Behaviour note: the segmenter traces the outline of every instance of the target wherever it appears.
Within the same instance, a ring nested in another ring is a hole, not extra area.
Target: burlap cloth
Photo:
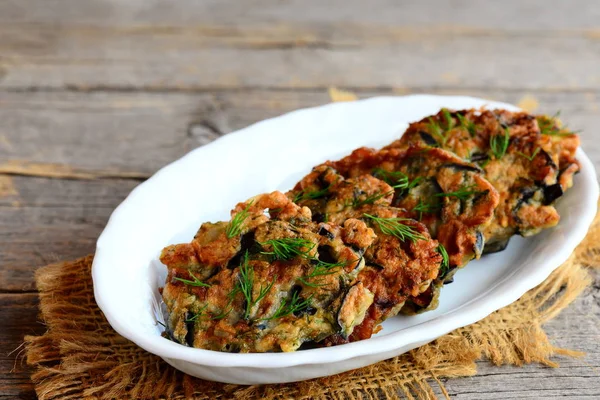
[[[600,219],[598,215],[586,238],[570,258],[543,283],[528,292],[516,302],[492,314],[478,323],[454,331],[429,344],[392,359],[364,368],[334,376],[299,383],[249,387],[214,383],[190,377],[174,369],[157,357],[143,350],[113,331],[94,301],[91,275],[92,256],[73,261],[46,266],[36,272],[36,282],[39,290],[41,317],[47,327],[47,332],[41,336],[25,337],[27,363],[35,368],[32,379],[40,399],[186,398],[205,399],[349,399],[378,398],[391,399],[401,397],[424,399],[435,397],[432,385],[439,385],[441,393],[448,396],[440,379],[471,376],[477,374],[475,360],[484,358],[497,365],[507,364],[520,365],[533,362],[555,367],[554,355],[581,356],[578,352],[555,347],[551,344],[542,327],[544,323],[554,318],[591,283],[586,268],[600,266]]]

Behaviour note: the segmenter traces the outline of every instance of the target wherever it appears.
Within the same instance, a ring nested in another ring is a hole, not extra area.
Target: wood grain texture
[[[96,240],[114,209],[139,182],[132,180],[101,180],[81,181],[38,178],[12,177],[12,186],[15,194],[0,197],[0,219],[2,223],[0,230],[0,291],[9,292],[31,291],[35,289],[33,275],[37,267],[62,260],[80,257],[94,252]]]
[[[29,377],[30,371],[23,360],[21,351],[24,335],[37,335],[43,333],[44,327],[37,319],[38,312],[37,307],[38,301],[37,294],[33,293],[21,294],[6,294],[0,293],[0,319],[3,324],[0,334],[0,399],[26,399],[35,398],[35,394]]]
[[[599,115],[600,77],[600,3],[595,0],[548,1],[542,0],[479,1],[449,0],[437,2],[378,0],[367,2],[340,0],[324,2],[252,0],[158,1],[136,0],[43,0],[7,0],[0,2],[0,316],[7,327],[0,331],[0,398],[35,398],[26,370],[13,373],[15,350],[24,334],[39,333],[44,329],[37,321],[36,297],[32,281],[36,266],[93,252],[96,238],[116,205],[142,180],[195,147],[260,120],[300,108],[329,103],[328,87],[335,86],[357,92],[360,97],[413,93],[464,94],[517,103],[524,99],[548,113],[561,109],[563,118],[574,129],[582,129],[583,148],[600,167]],[[557,345],[588,352],[585,360],[562,360],[560,369],[496,367],[481,361],[478,376],[445,382],[451,396],[457,399],[600,398],[600,279],[597,272],[594,287],[546,328]]]
[[[559,90],[600,89],[600,75],[596,67],[600,62],[600,33],[594,23],[600,13],[600,4],[593,0],[550,6],[545,1],[513,2],[515,7],[500,7],[490,2],[475,5],[461,1],[443,2],[427,10],[417,1],[398,3],[390,1],[365,4],[361,2],[317,3],[308,7],[297,1],[278,4],[271,2],[179,2],[175,4],[136,1],[127,4],[95,0],[75,8],[70,0],[46,2],[52,6],[35,7],[35,0],[4,2],[0,6],[0,55],[0,87],[12,89],[66,88],[84,90],[101,88],[167,90],[196,90],[258,88],[323,88],[333,85],[362,89],[399,88],[430,90],[438,88],[485,88]],[[575,8],[586,11],[567,21],[563,16]]]

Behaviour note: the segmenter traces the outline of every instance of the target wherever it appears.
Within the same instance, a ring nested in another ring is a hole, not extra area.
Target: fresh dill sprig
[[[252,308],[264,298],[272,288],[277,277],[275,276],[271,282],[264,287],[261,285],[258,296],[255,298],[253,297],[254,275],[254,268],[250,266],[248,252],[246,251],[239,269],[239,276],[238,281],[239,289],[244,296],[246,305],[244,313],[244,319],[248,319]]]
[[[394,193],[394,190],[389,192],[377,192],[362,199],[360,198],[355,198],[350,202],[345,203],[345,207],[358,208],[364,205],[370,204],[374,204],[378,200],[386,196]]]
[[[438,193],[433,196],[438,197],[454,197],[460,200],[464,201],[468,199],[469,197],[483,193],[483,191],[473,190],[476,186],[474,183],[473,185],[465,186],[457,190],[452,192],[448,192]]]
[[[408,191],[418,185],[423,179],[423,177],[417,177],[411,181],[408,176],[404,173],[400,171],[389,171],[379,168],[375,168],[372,173],[373,176],[384,181],[393,188],[397,190],[404,190]]]
[[[529,154],[529,156],[521,152],[518,152],[516,153],[522,156],[531,162],[536,156],[539,153],[540,149],[538,146],[530,156]]]
[[[437,251],[442,257],[442,262],[441,262],[439,271],[438,275],[439,277],[443,277],[449,270],[450,265],[449,262],[449,256],[443,244],[439,243],[437,250]]]
[[[304,310],[308,308],[313,297],[313,295],[311,295],[307,298],[303,300],[299,297],[299,292],[295,291],[292,295],[291,299],[283,299],[275,312],[272,316],[262,319],[267,320],[278,319],[287,316],[291,314],[295,314]]]
[[[304,200],[309,200],[318,199],[326,196],[328,193],[331,185],[328,186],[322,189],[311,191],[302,190],[300,191],[294,196],[293,200],[294,204]]]
[[[472,121],[464,116],[460,114],[456,115],[459,121],[461,127],[467,131],[470,135],[471,137],[475,137],[476,133],[476,124]]]
[[[402,241],[406,241],[408,239],[414,242],[417,240],[424,240],[425,237],[409,225],[404,224],[404,221],[408,221],[411,219],[405,218],[387,218],[379,217],[364,213],[364,217],[368,218],[374,222],[385,235],[395,236]]]
[[[449,131],[453,129],[455,124],[455,122],[450,112],[447,108],[442,108],[442,110],[441,111],[446,121],[447,126],[446,127],[446,131]]]
[[[245,221],[249,214],[249,209],[253,202],[254,201],[250,201],[244,210],[240,211],[233,217],[229,223],[226,228],[226,236],[230,239],[240,234],[242,229],[242,225],[244,221]]]
[[[424,213],[427,214],[436,212],[440,210],[441,206],[442,205],[438,202],[425,203],[422,199],[419,199],[419,201],[417,205],[413,208],[413,211],[415,211],[419,213],[419,220],[421,220]]]
[[[444,118],[446,123],[446,128],[442,127],[441,122],[434,120],[432,116],[428,118],[427,126],[427,130],[433,135],[438,137],[441,141],[443,147],[446,143],[447,139],[446,133],[454,128],[455,122],[452,116],[450,111],[446,108],[442,108],[441,112]]]
[[[320,283],[321,279],[320,277],[333,274],[338,272],[339,268],[343,267],[348,264],[344,262],[330,263],[315,259],[316,263],[313,268],[311,272],[307,275],[298,279],[305,285],[311,287],[319,287],[324,285]],[[315,282],[309,282],[309,279],[317,278]]]
[[[499,160],[504,156],[507,150],[509,145],[510,137],[509,129],[507,126],[504,130],[504,134],[496,134],[490,137],[490,148],[495,158]]]
[[[569,136],[576,132],[570,131],[566,125],[561,127],[557,121],[560,115],[560,110],[550,117],[546,116],[540,116],[536,117],[541,134],[553,136]]]
[[[272,257],[277,260],[289,260],[298,256],[304,258],[308,258],[309,253],[316,245],[316,244],[307,239],[299,238],[281,238],[279,239],[272,239],[265,242],[260,242],[260,246],[271,246],[273,250],[271,251],[263,251],[261,254],[273,256]]]
[[[196,313],[193,316],[193,317],[185,319],[185,323],[194,322],[201,318],[201,317],[208,306],[208,304],[203,307]]]
[[[203,282],[190,272],[189,271],[189,275],[195,280],[189,280],[177,277],[174,277],[175,280],[182,282],[187,285],[191,286],[202,287],[209,287],[212,285]]]
[[[441,140],[443,145],[445,145],[446,139],[443,130],[439,124],[439,123],[435,122],[432,117],[428,118],[427,128],[429,132],[435,136],[436,136]]]

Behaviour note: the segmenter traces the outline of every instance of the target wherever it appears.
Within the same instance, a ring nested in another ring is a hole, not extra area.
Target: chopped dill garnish
[[[437,122],[431,117],[428,118],[427,126],[427,130],[433,135],[438,137],[441,141],[443,147],[446,143],[447,139],[446,133],[454,128],[455,122],[452,116],[450,111],[446,108],[442,108],[441,112],[445,120],[446,124],[445,128],[442,127],[441,122]]]
[[[421,220],[424,213],[427,214],[436,212],[440,210],[441,206],[442,205],[438,202],[426,203],[421,199],[419,199],[419,203],[412,209],[415,211],[419,213],[419,220]]]
[[[428,118],[427,128],[429,132],[435,136],[436,136],[441,140],[443,145],[445,144],[446,140],[443,130],[439,124],[434,121],[432,117]]]
[[[378,200],[386,196],[394,193],[394,190],[389,192],[377,192],[362,199],[358,198],[354,198],[351,202],[346,202],[345,207],[358,208],[364,205],[370,204],[374,204]]]
[[[447,126],[446,127],[446,131],[449,131],[453,129],[455,124],[455,122],[450,112],[447,108],[442,108],[442,110],[441,111],[446,121]]]
[[[254,201],[250,201],[244,210],[240,211],[233,217],[229,223],[226,228],[226,234],[229,239],[233,238],[241,233],[243,223],[249,215],[248,211],[253,202]]]
[[[560,122],[557,121],[560,115],[560,110],[550,117],[546,116],[540,116],[536,117],[541,134],[553,136],[569,136],[576,132],[570,132],[567,126],[560,126]]]
[[[193,317],[185,319],[185,323],[194,322],[201,318],[201,317],[208,306],[208,304],[203,307],[196,313],[193,316]]]
[[[504,134],[496,134],[490,137],[490,148],[495,158],[499,160],[504,156],[508,148],[510,139],[510,134],[507,126],[504,130]]]
[[[413,188],[419,184],[423,179],[422,177],[418,177],[411,181],[407,175],[400,171],[389,171],[379,168],[373,169],[372,175],[377,178],[382,180],[393,188],[397,190],[407,191]]]
[[[305,285],[311,287],[318,287],[323,286],[320,277],[332,274],[338,272],[339,268],[343,267],[348,264],[344,262],[330,263],[315,259],[316,263],[313,268],[311,272],[307,275],[298,279]],[[313,278],[317,278],[314,283],[307,281]]]
[[[278,319],[289,315],[298,313],[308,308],[312,299],[313,295],[303,300],[299,297],[299,292],[295,291],[292,295],[291,299],[283,299],[281,303],[273,315],[267,318],[263,318],[263,320],[267,320]]]
[[[530,156],[529,154],[529,156],[521,152],[518,152],[516,153],[522,156],[531,162],[536,156],[539,153],[540,149],[538,146]]]
[[[264,287],[261,285],[258,296],[253,299],[254,274],[254,270],[252,266],[249,265],[249,258],[247,250],[239,268],[239,273],[238,282],[239,288],[245,299],[245,306],[244,319],[248,319],[252,308],[266,296],[271,289],[277,277],[275,276],[271,282]]]
[[[437,250],[437,251],[442,257],[442,261],[440,265],[439,274],[438,272],[438,277],[443,277],[449,270],[449,257],[447,251],[443,245],[443,244],[439,243]]]
[[[330,185],[322,189],[311,191],[302,190],[300,191],[294,196],[293,201],[295,203],[305,200],[319,199],[320,198],[324,197],[328,194],[330,187]]]
[[[456,115],[459,121],[460,125],[460,127],[464,129],[469,133],[471,137],[475,137],[476,133],[476,124],[472,121],[464,116],[460,114]]]
[[[273,250],[271,251],[263,251],[261,254],[273,256],[272,257],[277,260],[289,260],[297,256],[307,258],[310,252],[315,246],[315,244],[309,240],[301,238],[281,238],[279,239],[273,239],[258,243],[262,246],[271,246]]]
[[[454,197],[464,201],[468,199],[469,197],[483,193],[482,191],[473,190],[476,186],[474,183],[473,185],[465,186],[456,191],[448,192],[438,193],[433,196],[438,197]]]
[[[426,238],[417,231],[414,228],[403,223],[405,221],[411,221],[407,218],[383,218],[364,213],[364,217],[368,218],[378,225],[379,228],[383,234],[394,236],[402,241],[406,241],[408,239],[414,242],[417,240],[423,240]]]
[[[212,285],[203,282],[190,272],[189,271],[189,275],[195,280],[189,280],[177,277],[174,277],[175,280],[182,282],[187,285],[191,286],[202,287],[209,287]]]

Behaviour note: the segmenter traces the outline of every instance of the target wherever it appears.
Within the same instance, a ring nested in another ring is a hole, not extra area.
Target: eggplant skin
[[[485,254],[501,248],[511,236],[517,234],[529,236],[556,225],[560,218],[553,204],[572,186],[573,176],[581,168],[575,157],[576,150],[579,145],[579,137],[562,126],[558,118],[545,116],[534,116],[524,112],[512,112],[504,110],[450,110],[442,109],[439,113],[410,124],[403,136],[389,145],[387,149],[405,149],[415,145],[440,147],[477,164],[484,171],[484,176],[499,193],[499,206],[495,209],[493,221],[483,230],[486,245]],[[435,144],[423,139],[423,132],[435,138]],[[508,133],[508,138],[506,151],[499,145]]]
[[[168,314],[166,331],[169,338],[184,345],[223,352],[282,352],[295,351],[305,343],[321,342],[327,337],[338,334],[348,337],[363,322],[375,296],[358,278],[365,265],[363,255],[376,238],[374,230],[360,219],[347,218],[342,224],[313,222],[310,209],[294,204],[284,193],[274,192],[255,197],[237,205],[232,212],[232,220],[225,222],[203,224],[192,242],[169,246],[163,250],[160,259],[167,266],[168,274],[162,293]],[[282,240],[301,242],[300,253],[287,256],[276,255],[275,243]],[[238,231],[230,231],[232,221],[241,221]]]

